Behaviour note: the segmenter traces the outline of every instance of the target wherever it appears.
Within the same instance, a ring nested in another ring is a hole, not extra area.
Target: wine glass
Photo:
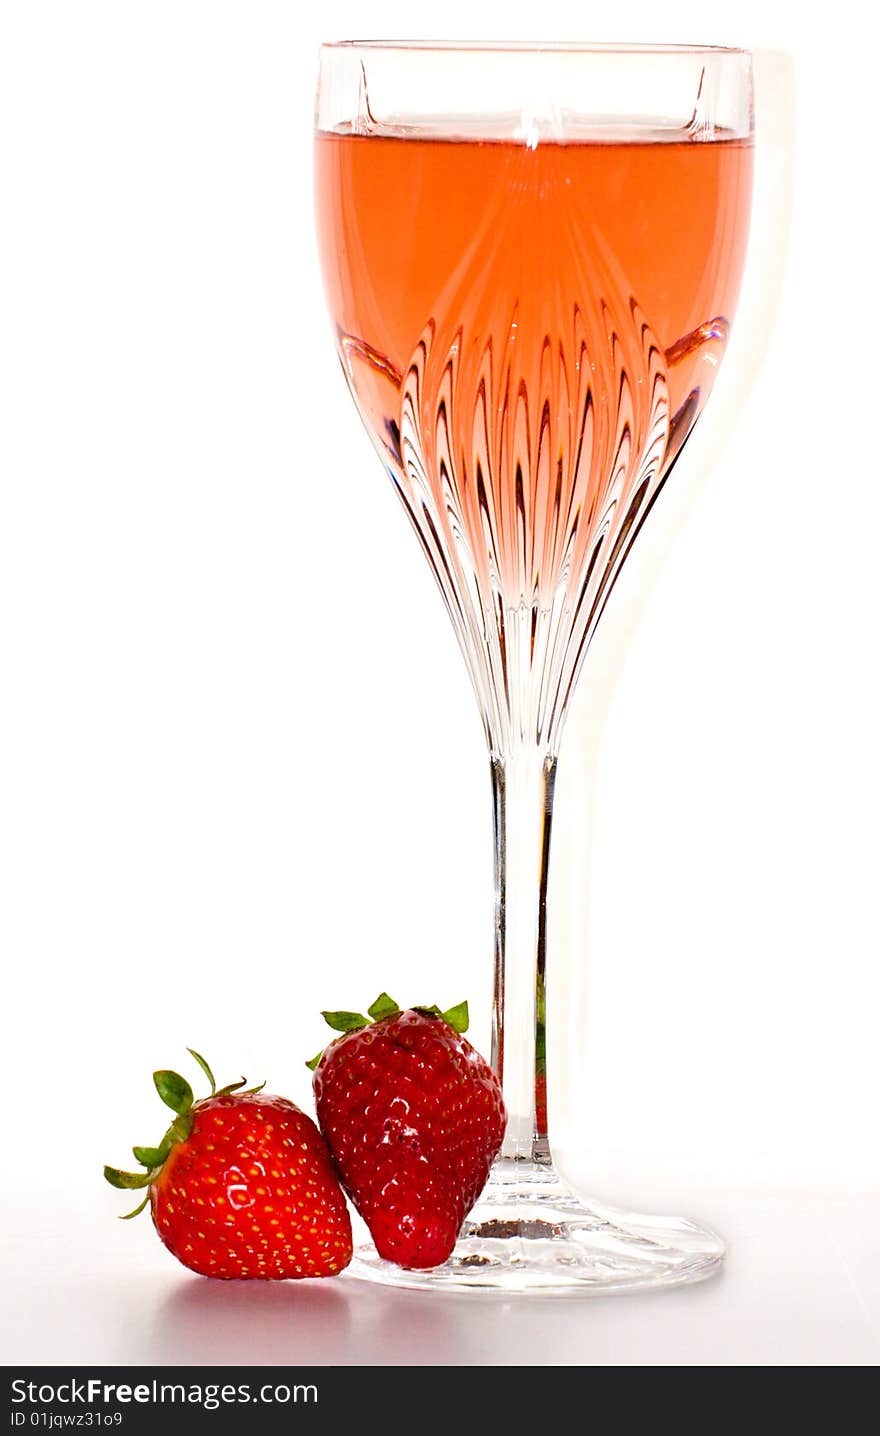
[[[448,1264],[428,1272],[403,1272],[362,1247],[353,1266],[358,1275],[409,1286],[602,1291],[696,1280],[718,1268],[725,1250],[718,1236],[684,1219],[648,1217],[606,1208],[573,1193],[554,1168],[548,1136],[545,1013],[565,953],[555,951],[547,891],[557,754],[569,699],[619,571],[709,395],[727,340],[742,271],[751,192],[752,88],[750,56],[741,50],[695,47],[347,42],[321,47],[315,148],[317,221],[325,284],[344,372],[359,412],[400,497],[439,585],[473,683],[488,745],[494,803],[496,906],[492,1057],[510,1115],[502,1152]]]

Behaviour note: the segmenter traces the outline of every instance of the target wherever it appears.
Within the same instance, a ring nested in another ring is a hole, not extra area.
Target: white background
[[[435,20],[410,5],[85,1],[5,4],[0,23],[0,929],[7,1103],[2,1178],[6,1360],[453,1362],[858,1364],[880,1355],[877,829],[877,395],[875,20],[870,7],[629,1],[609,18],[562,0],[531,7],[448,0]],[[735,1238],[726,1278],[699,1291],[585,1306],[581,1324],[530,1305],[485,1316],[339,1283],[272,1291],[216,1289],[176,1269],[145,1221],[122,1226],[99,1169],[163,1127],[149,1073],[198,1046],[227,1080],[240,1072],[307,1103],[305,1059],[321,1044],[320,1007],[363,1007],[384,986],[403,1002],[471,1000],[480,1045],[488,1025],[491,913],[489,784],[475,705],[434,584],[343,388],[320,289],[311,213],[311,127],[317,42],[359,34],[713,41],[763,48],[765,147],[759,153],[754,244],[728,369],[600,635],[562,755],[559,853],[575,876],[571,952],[590,955],[583,1061],[558,1051],[554,1114],[563,1158],[604,1198],[684,1207]]]

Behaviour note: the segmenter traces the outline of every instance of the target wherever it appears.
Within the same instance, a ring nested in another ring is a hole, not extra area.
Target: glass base
[[[705,1279],[720,1269],[726,1246],[715,1233],[688,1220],[629,1213],[578,1198],[549,1165],[505,1159],[497,1163],[480,1200],[468,1218],[452,1256],[443,1266],[423,1271],[406,1270],[380,1259],[370,1244],[358,1247],[348,1272],[355,1278],[411,1289],[470,1290],[558,1294],[602,1294],[691,1283]]]

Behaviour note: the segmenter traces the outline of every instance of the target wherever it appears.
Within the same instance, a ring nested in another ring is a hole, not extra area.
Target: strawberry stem
[[[192,1106],[194,1099],[194,1095],[190,1084],[179,1074],[173,1071],[161,1070],[153,1073],[153,1079],[158,1093],[163,1102],[178,1114],[186,1113]]]
[[[216,1082],[212,1070],[204,1057],[190,1047],[186,1049],[199,1065],[210,1083],[212,1097],[216,1092]]]
[[[467,1031],[469,1024],[469,1008],[466,1000],[440,1014],[444,1021],[458,1033],[462,1034]]]
[[[125,1190],[139,1189],[149,1185],[152,1179],[152,1172],[140,1173],[131,1173],[105,1165],[103,1170],[105,1179],[113,1186],[118,1189]]]
[[[158,1177],[172,1149],[189,1138],[194,1124],[193,1106],[195,1098],[191,1086],[181,1075],[173,1071],[163,1069],[154,1072],[153,1079],[158,1095],[176,1114],[158,1146],[136,1146],[132,1148],[133,1156],[147,1171],[132,1173],[108,1166],[103,1169],[105,1179],[114,1187],[125,1190],[149,1188]],[[218,1090],[213,1073],[205,1058],[191,1048],[186,1048],[209,1081],[212,1097],[221,1097],[237,1091],[246,1085],[245,1077]],[[149,1189],[144,1199],[136,1209],[123,1215],[120,1219],[127,1220],[139,1214],[149,1202]],[[251,1094],[263,1090],[264,1084],[247,1089]]]
[[[160,1147],[151,1147],[133,1146],[132,1151],[135,1159],[148,1170],[161,1166],[169,1152],[164,1144]]]
[[[389,1016],[395,1015],[400,1010],[398,1005],[386,992],[382,992],[374,1002],[367,1010],[370,1017],[375,1021],[379,1021]]]
[[[369,1025],[369,1018],[376,1024],[401,1012],[401,1008],[384,990],[367,1010],[368,1018],[359,1013],[344,1011],[323,1011],[321,1015],[332,1029],[343,1034],[359,1030]],[[466,1000],[443,1012],[436,1006],[416,1006],[413,1010],[427,1016],[439,1018],[461,1035],[469,1027],[469,1008]],[[310,1060],[305,1063],[308,1069],[314,1072],[319,1064],[326,1049],[322,1049]]]
[[[362,1014],[346,1011],[321,1011],[326,1024],[336,1031],[343,1032],[354,1031],[369,1025],[369,1019]]]
[[[136,1208],[129,1212],[121,1215],[118,1219],[123,1220],[129,1220],[140,1214],[150,1201],[149,1189],[143,1199]]]

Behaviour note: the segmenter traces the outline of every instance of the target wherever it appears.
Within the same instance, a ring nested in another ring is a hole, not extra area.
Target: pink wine
[[[322,132],[316,142],[317,210],[326,286],[344,368],[362,416],[393,475],[441,584],[495,741],[511,721],[510,689],[529,692],[529,712],[516,714],[516,724],[551,743],[579,662],[629,545],[707,398],[726,342],[741,275],[748,220],[752,154],[748,141],[680,139],[537,143]]]

